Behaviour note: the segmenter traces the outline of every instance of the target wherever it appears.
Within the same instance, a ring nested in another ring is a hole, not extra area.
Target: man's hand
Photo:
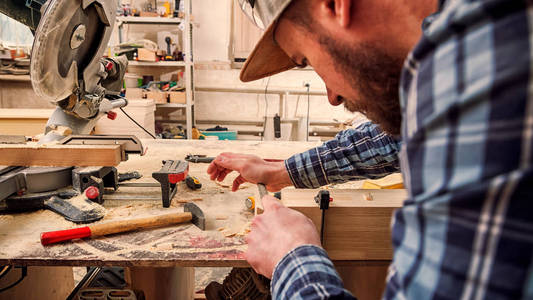
[[[259,273],[271,279],[276,264],[290,251],[302,245],[314,245],[321,246],[320,240],[315,226],[310,219],[298,212],[288,208],[279,203],[276,198],[267,195],[262,198],[264,213],[255,217],[252,222],[251,231],[246,238],[248,245],[248,249],[245,254],[245,258],[254,269]]]
[[[236,192],[241,184],[248,182],[256,184],[261,183],[265,184],[268,190],[272,192],[278,191],[284,187],[292,185],[291,181],[283,161],[279,162],[269,162],[253,155],[230,153],[222,153],[214,159],[208,168],[207,172],[213,180],[223,181],[228,174],[233,171],[240,173],[233,183],[232,190]]]

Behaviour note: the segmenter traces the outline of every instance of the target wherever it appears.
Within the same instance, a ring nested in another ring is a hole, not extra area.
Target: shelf
[[[171,103],[156,103],[156,107],[161,108],[186,108],[187,106],[187,104]]]
[[[181,61],[161,61],[157,62],[137,61],[128,61],[128,65],[131,66],[147,66],[166,67],[177,67],[186,66],[185,62]]]
[[[21,75],[3,74],[5,75],[0,75],[0,80],[9,81],[31,81],[30,76],[31,75]]]
[[[131,16],[123,17],[125,16],[120,16],[116,18],[119,23],[119,25],[124,24],[156,24],[154,25],[161,24],[179,24],[183,22],[184,20],[180,18],[176,18],[154,17],[135,17]]]
[[[305,88],[296,89],[298,88],[292,88],[269,86],[265,92],[265,87],[259,86],[242,85],[236,86],[227,85],[223,86],[198,86],[198,84],[195,88],[196,91],[205,92],[229,92],[238,93],[273,94],[277,94],[284,95],[282,94],[297,95],[307,95],[308,93]],[[309,96],[327,96],[327,91],[320,89],[313,89],[309,91]]]

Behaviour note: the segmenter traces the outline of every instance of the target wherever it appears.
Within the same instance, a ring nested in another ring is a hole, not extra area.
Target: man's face
[[[401,113],[399,105],[399,79],[404,57],[387,53],[386,49],[382,49],[372,40],[351,43],[345,40],[336,38],[334,34],[328,33],[323,29],[312,28],[311,31],[282,18],[279,22],[275,37],[278,44],[298,65],[311,65],[326,84],[329,102],[335,106],[343,103],[350,112],[361,112],[387,132],[394,135],[399,135],[401,123]]]

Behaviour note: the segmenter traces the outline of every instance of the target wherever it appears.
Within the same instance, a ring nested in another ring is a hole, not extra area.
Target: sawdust
[[[102,206],[97,203],[93,202],[89,200],[82,194],[72,198],[65,200],[75,207],[83,211],[93,211],[99,213],[105,214],[106,213],[106,209]]]
[[[245,207],[245,199],[250,196],[259,197],[256,185],[244,184],[237,192],[230,192],[228,188],[222,188],[210,180],[206,172],[208,164],[198,164],[190,163],[189,173],[199,179],[203,186],[198,190],[192,191],[182,182],[178,184],[178,191],[169,208],[162,208],[160,187],[131,188],[121,187],[115,194],[125,200],[105,200],[106,216],[97,223],[162,214],[174,209],[181,212],[183,204],[176,200],[187,199],[196,202],[206,216],[206,231],[201,231],[196,227],[187,224],[164,228],[116,235],[87,241],[79,240],[49,247],[43,247],[40,243],[40,232],[73,228],[79,226],[50,211],[44,210],[11,216],[0,216],[0,259],[24,258],[35,259],[48,259],[56,257],[83,258],[89,261],[129,261],[143,259],[147,255],[154,255],[157,259],[166,260],[166,253],[178,253],[195,255],[206,251],[244,251],[246,247],[243,236],[249,232],[250,222],[253,216]],[[293,154],[318,145],[318,143],[303,143],[285,142],[275,143],[204,141],[143,140],[143,145],[149,148],[145,156],[130,155],[128,161],[121,163],[117,168],[119,172],[135,170],[144,175],[138,182],[155,183],[150,174],[158,170],[162,167],[161,161],[167,159],[183,159],[189,153],[213,156],[226,151],[255,154],[265,158],[287,158]],[[204,239],[210,243],[221,243],[217,247],[197,245],[190,240]],[[221,184],[230,187],[237,174],[232,172]],[[227,215],[227,219],[217,220],[216,215]],[[104,243],[105,248],[97,248],[95,243]],[[143,239],[152,239],[147,243]]]

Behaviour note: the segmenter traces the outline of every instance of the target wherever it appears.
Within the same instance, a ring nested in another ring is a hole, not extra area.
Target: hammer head
[[[205,217],[203,212],[196,204],[192,203],[186,203],[184,206],[184,211],[186,212],[190,212],[192,216],[192,218],[191,222],[202,230],[205,230]]]

